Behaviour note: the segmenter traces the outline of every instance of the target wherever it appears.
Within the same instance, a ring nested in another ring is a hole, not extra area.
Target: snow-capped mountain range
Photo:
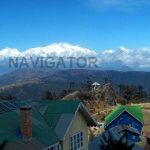
[[[101,50],[93,50],[81,47],[77,45],[73,45],[66,43],[56,43],[43,47],[39,47],[28,49],[24,51],[21,51],[17,49],[7,48],[0,50],[0,57],[1,63],[0,61],[0,66],[4,65],[3,61],[4,62],[10,57],[36,57],[41,56],[45,57],[49,56],[54,57],[97,57],[100,68],[100,69],[109,70],[116,70],[127,71],[131,70],[140,71],[150,71],[150,48],[149,48],[129,49],[124,47],[123,46],[117,49]]]
[[[56,43],[43,47],[39,47],[28,49],[24,51],[20,51],[17,49],[6,48],[1,50],[0,53],[0,58],[2,59],[8,57],[26,57],[41,56],[45,57],[48,56],[65,57],[72,57],[89,56],[96,56],[97,52],[95,51],[77,46],[71,45],[67,43]]]

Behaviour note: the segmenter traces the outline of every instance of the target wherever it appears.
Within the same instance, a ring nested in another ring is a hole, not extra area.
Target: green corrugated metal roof
[[[5,139],[9,139],[10,142],[14,142],[17,139],[15,135],[14,137],[15,133],[15,132],[19,127],[19,123],[20,125],[18,114],[16,112],[12,111],[11,112],[7,112],[2,114],[0,114],[0,136],[1,134],[0,139],[0,143],[2,143]]]
[[[19,140],[19,141],[24,142],[22,139],[17,137],[16,135],[16,131],[20,129],[20,113],[17,111],[9,111],[11,112],[6,112],[2,114],[0,114],[0,144],[6,139],[7,139],[9,143],[14,143]],[[35,139],[40,143],[41,143],[46,146],[48,146],[52,144],[54,144],[58,142],[58,138],[57,136],[52,129],[52,128],[49,127],[44,119],[38,111],[34,108],[32,110],[32,115],[33,133],[33,139]]]
[[[130,106],[118,105],[120,106],[116,106],[118,107],[112,111],[105,119],[105,123],[108,124],[110,123],[123,112],[126,111],[136,118],[138,120],[143,123],[144,120],[143,115],[142,109],[141,106]]]
[[[62,113],[60,114],[67,113],[75,113],[75,111],[76,111],[78,107],[81,102],[82,101],[76,100],[69,100],[71,101],[67,100],[50,100],[45,102],[49,105],[47,112],[48,110],[48,113],[54,113],[52,114],[57,113]]]
[[[45,117],[51,127],[54,128],[56,127],[57,123],[59,120],[62,114],[75,114],[76,111],[80,103],[80,101],[76,100],[72,100],[68,102],[68,100],[49,100],[51,101],[46,101],[48,105],[48,107],[44,114],[44,119]]]
[[[35,137],[39,142],[48,146],[52,144],[54,144],[58,142],[59,141],[58,137],[51,127],[49,127],[45,119],[34,107],[32,110],[33,121],[32,121],[34,126],[33,127],[33,136],[35,136]]]
[[[46,146],[49,146],[58,142],[60,140],[54,131],[54,129],[58,122],[62,114],[75,114],[76,111],[80,103],[80,101],[74,100],[69,101],[69,102],[66,100],[48,100],[46,101],[39,101],[40,104],[43,104],[47,106],[47,109],[46,109],[44,114],[43,115],[35,108],[37,107],[32,106],[32,113],[33,133],[33,139]],[[16,136],[16,131],[20,129],[20,115],[19,110],[15,110],[13,111],[7,112],[0,114],[0,144],[6,139],[8,140],[8,144],[14,144],[18,141],[24,143],[24,140],[21,139]],[[21,105],[19,106],[24,106],[29,104],[29,101],[26,101],[22,100],[17,102]]]

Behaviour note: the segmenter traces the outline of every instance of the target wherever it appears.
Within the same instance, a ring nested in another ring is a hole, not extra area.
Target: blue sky
[[[82,0],[0,0],[0,49],[7,47],[16,48],[23,50],[33,47],[42,46],[50,44],[56,42],[67,42],[73,44],[77,44],[84,47],[96,50],[101,50],[115,48],[122,46],[133,48],[146,47],[150,47],[149,36],[150,38],[150,4],[149,0]]]

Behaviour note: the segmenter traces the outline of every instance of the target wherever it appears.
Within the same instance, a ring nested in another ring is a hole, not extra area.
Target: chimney
[[[29,140],[33,139],[32,138],[32,117],[31,106],[25,106],[20,108],[21,118],[21,133],[24,139]]]

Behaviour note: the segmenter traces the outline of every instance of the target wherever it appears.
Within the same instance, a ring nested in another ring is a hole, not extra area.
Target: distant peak
[[[78,57],[90,55],[96,55],[97,53],[95,51],[85,48],[75,45],[73,45],[66,43],[53,43],[53,44],[46,46],[42,47],[38,47],[29,49],[24,52],[23,51],[24,55],[43,55],[60,56],[60,57],[67,56]]]
[[[9,56],[13,57],[18,56],[20,53],[18,49],[14,48],[14,49],[7,47],[3,49],[0,51],[0,57],[9,57],[7,56],[11,57]]]
[[[131,51],[123,46],[122,47],[121,45],[120,50],[125,53],[129,53]]]

